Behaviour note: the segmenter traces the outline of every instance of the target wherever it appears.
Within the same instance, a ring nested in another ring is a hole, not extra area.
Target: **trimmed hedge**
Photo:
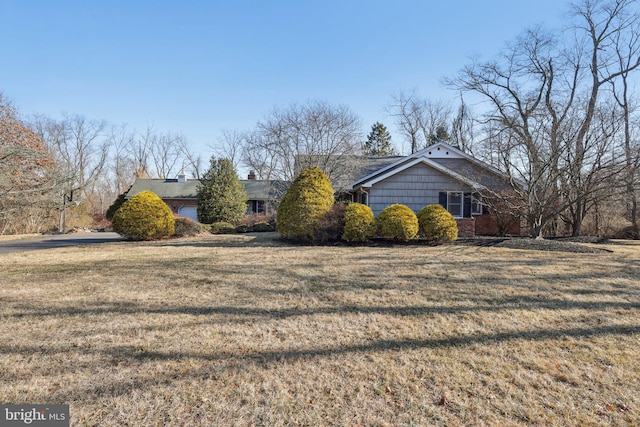
[[[329,178],[317,167],[305,169],[297,176],[283,197],[279,206],[277,214],[277,229],[284,239],[312,242],[317,240],[320,220],[331,208],[334,203],[334,193]]]
[[[257,222],[251,226],[253,232],[268,232],[275,231],[275,230],[274,226],[270,224],[271,223],[264,221],[260,221],[262,222]]]
[[[389,206],[380,212],[378,219],[379,226],[382,237],[392,240],[403,241],[407,241],[412,239],[418,234],[419,228],[418,220],[414,212],[407,206],[400,204],[394,204]]]
[[[344,230],[342,235],[342,239],[348,242],[366,242],[372,237],[374,237],[376,232],[376,222],[374,214],[370,207],[359,203],[352,203],[347,206],[344,217]]]
[[[178,237],[182,237],[195,236],[203,232],[203,228],[201,224],[188,218],[179,217],[175,219],[175,229],[174,236]]]
[[[150,191],[143,191],[125,202],[114,214],[112,218],[112,225],[114,230],[129,240],[156,240],[171,237],[175,231],[175,219],[170,209],[157,195]]]
[[[250,225],[244,224],[240,224],[235,227],[235,232],[238,233],[247,233],[251,231],[252,231],[252,227]]]
[[[443,242],[447,242],[456,240],[458,236],[458,227],[454,217],[442,206],[438,204],[433,204],[425,207],[418,213],[419,228],[422,235],[429,241]]]
[[[236,233],[236,228],[233,224],[226,222],[214,222],[214,223],[210,225],[210,232],[213,234],[232,234]]]

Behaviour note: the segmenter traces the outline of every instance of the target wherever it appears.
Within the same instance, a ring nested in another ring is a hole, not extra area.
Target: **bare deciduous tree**
[[[339,187],[349,180],[360,158],[362,141],[362,133],[360,120],[348,107],[341,105],[333,105],[320,101],[312,101],[301,105],[295,104],[286,109],[273,108],[257,125],[254,132],[246,136],[242,154],[243,163],[261,178],[291,180],[305,167],[319,166],[332,181],[335,187]]]
[[[632,58],[627,64],[616,60],[616,44],[620,35],[633,30],[637,17],[632,0],[584,0],[572,8],[576,23],[569,31],[559,35],[536,28],[528,31],[493,61],[473,64],[463,69],[459,78],[448,82],[454,88],[480,94],[487,102],[486,120],[490,125],[485,141],[498,151],[501,165],[513,177],[514,189],[525,203],[532,235],[538,237],[546,224],[562,212],[574,235],[579,235],[584,217],[607,178],[619,172],[618,157],[613,154],[617,118],[611,112],[612,108],[602,87],[636,69],[640,64],[635,47],[626,53]]]
[[[115,195],[121,194],[132,184],[135,177],[136,163],[128,154],[135,137],[134,134],[127,129],[126,125],[112,127],[110,133],[111,146],[112,148],[110,163],[110,176],[106,179],[111,182],[112,189]]]
[[[638,57],[640,46],[640,23],[633,22],[628,32],[617,32],[614,46],[617,60],[615,64],[616,69],[623,70],[619,78],[611,80],[613,95],[618,106],[621,110],[623,127],[623,139],[622,143],[624,155],[624,170],[621,180],[624,186],[624,195],[627,214],[632,224],[631,234],[634,239],[640,238],[640,231],[638,223],[638,188],[640,184],[640,129],[638,115],[638,104],[632,100],[630,74],[633,62]]]
[[[89,208],[85,210],[90,213],[99,212],[102,204],[96,200],[97,185],[105,169],[108,157],[111,141],[105,133],[106,121],[90,120],[80,115],[65,115],[61,122],[45,118],[39,126],[43,133],[44,138],[55,160],[57,180],[62,184],[58,195],[60,216],[59,225],[60,231],[66,231],[66,209],[69,202],[80,203],[89,203]]]
[[[475,124],[472,113],[462,97],[461,96],[460,103],[456,116],[453,120],[451,128],[451,143],[461,150],[472,155],[475,146],[474,131]]]
[[[422,98],[415,89],[410,91],[401,91],[391,96],[391,100],[385,109],[394,119],[399,131],[410,144],[411,154],[442,139],[448,139],[448,131],[451,120],[451,107],[443,101]]]
[[[220,137],[218,140],[216,145],[211,147],[218,158],[225,158],[230,160],[236,170],[240,164],[242,156],[242,148],[247,138],[247,134],[235,130],[223,129]]]
[[[181,168],[181,155],[177,141],[177,137],[169,133],[155,135],[150,150],[151,158],[153,165],[155,176],[159,178],[171,178],[177,175],[179,166]]]
[[[180,154],[182,158],[182,171],[187,172],[183,169],[187,168],[191,176],[197,179],[200,179],[203,173],[203,162],[202,155],[195,150],[184,135],[178,134],[176,138],[176,143]]]

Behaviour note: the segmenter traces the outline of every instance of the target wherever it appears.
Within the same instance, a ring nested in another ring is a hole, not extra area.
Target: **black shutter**
[[[466,218],[470,218],[471,216],[471,193],[464,193],[463,206],[463,217]]]
[[[439,192],[439,204],[443,206],[446,210],[447,208],[447,193],[445,192]]]

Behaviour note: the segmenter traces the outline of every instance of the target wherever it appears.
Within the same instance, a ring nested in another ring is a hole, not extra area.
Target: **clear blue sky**
[[[142,130],[149,125],[160,131],[182,132],[207,158],[211,152],[206,146],[215,142],[223,129],[249,130],[272,107],[315,99],[348,105],[362,119],[364,135],[376,120],[385,123],[397,140],[392,119],[385,116],[384,107],[394,91],[416,88],[422,95],[436,99],[457,99],[457,95],[441,86],[441,78],[454,75],[476,54],[489,59],[525,28],[540,23],[558,27],[569,3],[556,0],[481,0],[426,1],[414,0],[370,1],[358,0],[184,1],[0,0],[0,90],[26,115],[37,113],[59,118],[64,111]]]

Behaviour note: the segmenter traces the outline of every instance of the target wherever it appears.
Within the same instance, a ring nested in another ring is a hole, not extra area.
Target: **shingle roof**
[[[127,194],[126,198],[129,198],[143,191],[151,191],[163,199],[197,199],[197,191],[200,181],[195,179],[179,182],[174,179],[137,179]],[[288,186],[288,183],[284,181],[266,180],[239,180],[243,185],[249,200],[269,200],[281,197]]]

